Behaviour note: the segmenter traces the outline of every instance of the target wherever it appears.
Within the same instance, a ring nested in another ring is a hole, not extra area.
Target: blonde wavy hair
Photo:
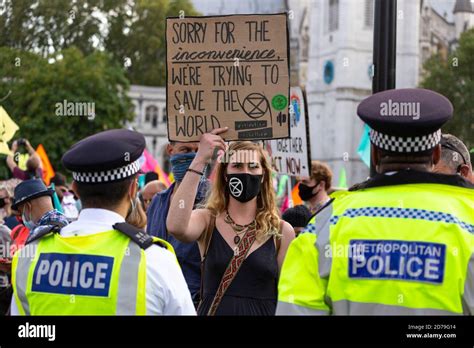
[[[277,208],[275,194],[272,182],[272,169],[268,157],[268,153],[258,144],[247,141],[240,141],[236,142],[232,142],[222,158],[228,160],[221,160],[216,166],[216,170],[215,177],[211,192],[204,207],[210,210],[214,217],[227,210],[229,202],[229,193],[227,189],[227,183],[225,179],[226,172],[230,157],[239,150],[255,151],[258,155],[263,174],[263,181],[261,185],[261,189],[257,197],[257,209],[256,216],[257,238],[259,241],[263,241],[269,236],[276,236],[281,238],[280,231],[280,219]]]

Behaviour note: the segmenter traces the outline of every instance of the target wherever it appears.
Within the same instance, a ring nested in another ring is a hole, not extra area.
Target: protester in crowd
[[[140,197],[143,207],[144,210],[147,211],[151,203],[154,196],[158,193],[162,191],[166,190],[166,186],[161,182],[157,180],[153,180],[153,181],[148,182],[142,189],[140,193]]]
[[[19,252],[14,256],[12,274],[19,281],[13,282],[14,292],[11,314],[54,315],[194,315],[195,311],[191,297],[171,246],[166,242],[150,236],[125,221],[137,206],[139,159],[145,148],[145,138],[141,133],[123,129],[114,129],[95,134],[80,141],[64,154],[62,161],[65,168],[72,171],[73,181],[72,188],[81,199],[84,207],[77,220],[62,228],[43,229],[28,242],[37,253],[35,259],[21,263]],[[58,269],[52,266],[42,270],[36,281],[39,286],[47,287],[48,291],[32,291],[32,282],[25,281],[43,258],[52,264],[58,264]],[[80,290],[81,296],[76,296],[75,301],[71,301],[69,296],[64,296],[64,281],[78,275],[78,269],[85,270],[79,273],[81,281],[68,284],[73,294]],[[73,263],[78,265],[76,269],[69,268]],[[87,282],[90,286],[82,286]]]
[[[11,256],[9,253],[9,249],[11,241],[10,234],[10,229],[1,223],[0,228],[0,316],[6,315],[9,310],[13,292],[12,290],[10,278],[11,276]]]
[[[12,203],[14,195],[14,190],[16,186],[21,182],[19,179],[9,179],[11,180],[2,181],[0,185],[0,216],[3,222],[9,229],[13,229],[20,224],[17,212],[12,210]]]
[[[151,203],[148,209],[147,214],[148,221],[147,226],[147,233],[154,236],[164,239],[172,245],[174,249],[196,307],[199,301],[199,291],[201,282],[200,269],[200,264],[201,260],[198,246],[196,242],[188,243],[183,243],[168,233],[166,226],[166,221],[170,206],[170,202],[184,177],[186,171],[195,157],[198,147],[198,143],[194,142],[187,143],[175,142],[171,142],[167,147],[166,151],[170,157],[171,166],[175,182],[167,189],[156,194]],[[193,202],[193,207],[202,202],[206,196],[210,184],[204,176],[199,182],[197,191],[193,191],[194,195],[190,198]]]
[[[332,182],[332,173],[329,167],[324,163],[317,161],[311,161],[311,170],[309,178],[300,178],[302,179],[299,184],[299,195],[312,214],[316,213],[320,209],[329,202],[330,198],[328,192],[331,188]]]
[[[26,229],[18,227],[12,231],[12,239],[17,250],[23,246],[27,241],[35,235],[39,226],[49,226],[54,225],[61,228],[65,226],[69,223],[68,219],[64,215],[54,208],[52,197],[54,192],[53,190],[46,187],[42,180],[36,179],[21,182],[15,189],[15,196],[12,208],[18,211],[21,215],[22,224],[26,227]]]
[[[18,139],[12,143],[11,152],[7,157],[6,162],[13,175],[13,177],[21,180],[33,179],[32,178],[42,179],[43,175],[42,164],[41,159],[35,150],[27,139]],[[29,157],[26,163],[26,170],[21,170],[15,162],[14,157],[17,153],[19,146],[24,145],[27,151],[28,151]]]
[[[147,217],[146,212],[138,195],[135,199],[131,200],[131,206],[126,218],[126,222],[131,225],[132,225],[141,230],[146,231],[147,221]]]
[[[474,183],[473,171],[469,152],[465,144],[458,138],[450,134],[442,134],[441,145],[441,159],[434,168],[434,172],[451,175],[457,174]]]
[[[144,185],[145,186],[150,182],[154,181],[158,181],[159,179],[159,174],[153,171],[150,171],[146,173],[145,172]]]
[[[77,219],[79,212],[76,205],[76,199],[74,198],[74,194],[69,188],[67,184],[66,177],[62,173],[56,172],[55,176],[51,179],[51,183],[55,185],[55,190],[57,194],[59,200],[64,214],[69,221],[73,221],[73,220]]]
[[[298,205],[287,209],[282,215],[282,219],[290,224],[293,228],[295,232],[296,237],[306,226],[311,218],[312,215],[308,208],[304,205]]]
[[[275,315],[278,274],[290,241],[294,238],[294,232],[290,225],[279,218],[271,177],[271,166],[266,153],[260,145],[250,142],[233,142],[224,154],[226,146],[219,134],[228,130],[222,127],[202,136],[197,154],[187,171],[171,202],[170,209],[173,213],[168,215],[167,222],[168,231],[183,242],[197,241],[203,258],[203,276],[202,300],[197,313],[203,315]],[[223,155],[218,162],[211,193],[205,208],[193,210],[194,195],[197,190],[207,164],[211,159],[216,151]],[[233,270],[230,274],[225,270]],[[231,262],[234,266],[228,268]]]
[[[370,127],[371,161],[377,173],[341,199],[334,199],[312,218],[307,227],[290,246],[280,276],[277,315],[447,315],[474,314],[474,234],[474,185],[457,175],[442,175],[432,172],[441,155],[441,127],[452,117],[453,106],[446,97],[426,89],[396,89],[380,92],[368,97],[358,106],[357,115]],[[389,103],[395,105],[419,105],[404,114],[388,117],[380,106]]]

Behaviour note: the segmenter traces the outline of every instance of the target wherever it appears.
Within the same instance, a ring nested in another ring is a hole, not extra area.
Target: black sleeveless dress
[[[277,300],[278,266],[274,239],[272,237],[250,254],[244,261],[239,271],[224,295],[221,302],[216,311],[216,315],[243,315],[264,316],[275,315]],[[198,310],[198,315],[207,315],[209,309],[226,268],[235,253],[215,227],[212,236],[204,266],[203,300]]]

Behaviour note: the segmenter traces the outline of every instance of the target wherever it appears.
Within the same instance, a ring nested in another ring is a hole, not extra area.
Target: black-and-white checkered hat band
[[[441,129],[435,132],[427,135],[410,137],[393,136],[381,133],[371,129],[370,132],[370,141],[377,147],[384,150],[399,153],[414,153],[426,151],[433,149],[437,145],[438,145],[441,139]]]
[[[105,183],[117,181],[130,177],[137,173],[140,169],[139,159],[129,164],[120,168],[113,169],[105,171],[95,172],[74,172],[72,173],[74,181],[81,183]]]

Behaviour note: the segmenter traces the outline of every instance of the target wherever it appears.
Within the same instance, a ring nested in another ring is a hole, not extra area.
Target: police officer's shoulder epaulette
[[[332,197],[310,217],[304,230],[300,232],[300,234],[307,233],[317,234],[316,233],[316,226],[315,224],[319,214],[326,208],[332,204],[336,199],[337,198]]]
[[[130,224],[126,223],[116,223],[113,227],[114,229],[119,231],[126,235],[131,239],[138,245],[143,249],[146,249],[152,245],[155,244],[164,248],[168,248],[165,244],[149,235],[145,232]]]
[[[59,233],[61,229],[61,227],[57,225],[41,225],[43,226],[38,226],[33,230],[30,232],[30,236],[25,243],[25,245],[37,240],[51,233]]]
[[[170,243],[162,239],[157,237],[153,237],[153,242],[154,244],[171,251],[173,250],[173,248]]]
[[[322,206],[311,216],[310,220],[317,215],[323,210],[334,202],[337,199],[334,197],[332,197]]]

